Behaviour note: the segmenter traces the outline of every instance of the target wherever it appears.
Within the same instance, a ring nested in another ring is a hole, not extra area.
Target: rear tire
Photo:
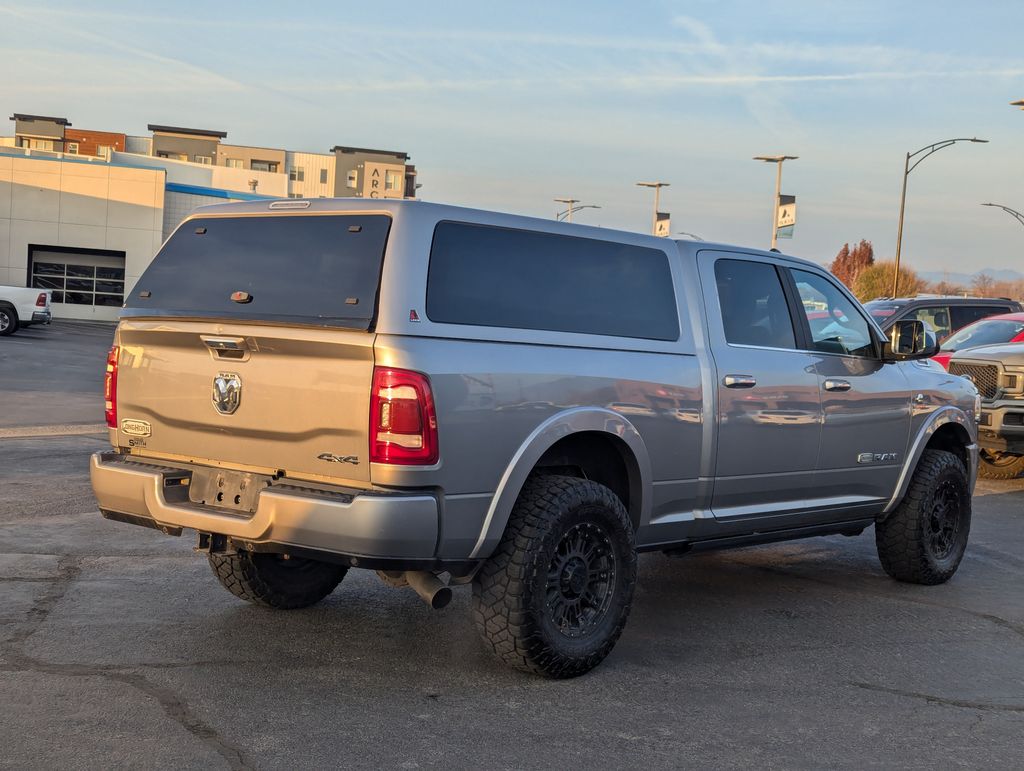
[[[620,499],[606,487],[592,481],[564,476],[540,476],[529,479],[520,495],[498,547],[473,581],[473,616],[484,642],[499,659],[513,668],[554,678],[571,678],[585,673],[599,664],[613,648],[628,619],[637,572],[632,523]]]
[[[4,303],[0,303],[0,336],[5,336],[14,334],[19,329],[19,321],[16,309],[11,305]]]
[[[221,585],[236,597],[254,604],[279,609],[293,609],[307,607],[318,602],[331,593],[345,576],[347,567],[298,557],[285,558],[286,555],[239,552],[234,554],[212,554],[208,556],[210,566]]]
[[[937,450],[925,450],[916,468],[906,495],[897,508],[875,526],[876,544],[880,561],[886,572],[896,580],[926,585],[933,585],[945,582],[956,572],[966,549],[971,521],[971,497],[967,472],[961,460],[953,453]]]
[[[989,479],[1005,480],[1016,479],[1024,470],[1024,456],[1005,453],[993,453],[983,450],[979,454],[979,465],[978,472],[980,476]]]

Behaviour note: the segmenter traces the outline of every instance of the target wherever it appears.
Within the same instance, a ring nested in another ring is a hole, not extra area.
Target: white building
[[[176,162],[161,159],[163,165],[137,162],[158,160],[119,152],[111,162],[52,153],[0,146],[0,284],[42,288],[52,292],[54,318],[115,320],[125,297],[152,259],[168,233],[197,206],[229,200],[250,200],[269,197],[214,187],[224,176],[194,177],[190,168],[181,169]],[[277,197],[285,197],[285,175],[272,175]],[[219,167],[216,173],[252,172]]]

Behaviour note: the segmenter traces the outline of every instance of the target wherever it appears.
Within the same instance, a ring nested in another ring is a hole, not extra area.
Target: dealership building
[[[149,124],[150,137],[76,128],[65,118],[14,114],[15,136],[0,138],[0,285],[27,286],[51,290],[54,318],[115,320],[125,297],[171,231],[198,206],[214,203],[279,198],[336,197],[413,198],[417,189],[416,172],[406,153],[335,145],[328,154],[226,144],[227,132]]]

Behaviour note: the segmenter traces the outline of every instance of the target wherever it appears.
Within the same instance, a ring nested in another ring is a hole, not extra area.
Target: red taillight
[[[438,461],[437,422],[429,380],[424,374],[400,369],[374,367],[370,406],[370,462],[404,465],[431,465]]]
[[[36,307],[46,307],[47,301],[47,295],[45,292],[39,294],[35,303]]]
[[[119,346],[111,346],[107,357],[104,384],[104,393],[106,425],[110,428],[117,428],[117,376],[119,352]]]

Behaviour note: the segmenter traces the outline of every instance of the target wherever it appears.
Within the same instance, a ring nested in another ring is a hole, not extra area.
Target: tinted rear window
[[[662,340],[678,340],[679,326],[668,256],[660,250],[600,240],[487,226],[445,222],[436,226],[430,259],[427,292],[427,315],[434,322],[567,332]]]
[[[374,316],[384,250],[391,220],[385,215],[269,215],[197,218],[182,224],[159,252],[127,298],[125,315],[164,315],[237,318],[314,323],[367,329]],[[240,303],[231,299],[234,292],[247,292],[252,301]]]

